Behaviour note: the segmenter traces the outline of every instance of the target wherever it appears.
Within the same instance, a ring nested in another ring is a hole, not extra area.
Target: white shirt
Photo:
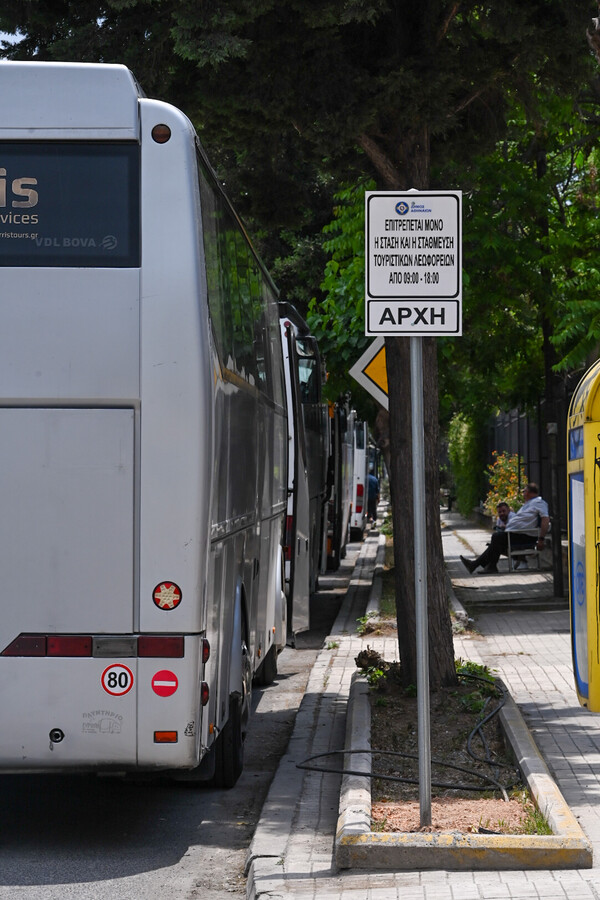
[[[538,518],[545,518],[549,517],[548,505],[540,496],[536,496],[529,500],[514,514],[506,528],[507,531],[520,531],[538,528],[539,523]]]

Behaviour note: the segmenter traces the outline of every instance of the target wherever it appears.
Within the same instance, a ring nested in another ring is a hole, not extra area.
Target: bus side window
[[[260,274],[257,266],[253,265],[250,272],[250,288],[252,307],[252,314],[254,325],[254,356],[259,387],[263,393],[268,393],[268,376],[267,369],[268,347],[268,321],[263,303]]]
[[[199,176],[207,283],[209,308],[218,350],[222,364],[227,365],[232,341],[232,322],[226,299],[227,295],[223,272],[221,246],[224,230],[224,210],[218,202],[216,194],[212,191],[199,160]]]
[[[263,301],[266,312],[268,333],[267,338],[271,345],[268,357],[271,366],[269,382],[269,394],[272,400],[278,405],[285,405],[285,387],[283,363],[283,358],[281,352],[277,353],[276,349],[280,342],[280,327],[278,310],[275,298],[267,283],[263,283]]]
[[[252,265],[253,261],[241,234],[235,231],[235,281],[237,288],[232,297],[232,302],[234,306],[234,350],[237,373],[250,383],[256,385],[258,381],[258,376],[255,360],[254,325],[252,291]]]

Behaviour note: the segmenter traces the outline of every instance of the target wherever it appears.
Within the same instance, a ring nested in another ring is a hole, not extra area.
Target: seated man
[[[513,510],[509,506],[507,502],[503,501],[497,504],[497,519],[494,527],[494,531],[505,530],[509,521],[513,518],[514,514]]]
[[[538,540],[533,536],[521,534],[511,534],[511,545],[515,547],[531,549],[537,546],[541,551],[544,544],[544,538],[548,530],[550,522],[547,503],[539,495],[539,489],[536,483],[530,482],[524,489],[523,494],[525,502],[519,511],[512,516],[503,531],[497,531],[492,534],[491,542],[483,553],[476,559],[472,561],[460,555],[461,560],[471,574],[479,567],[483,567],[486,573],[496,573],[498,560],[501,554],[507,555],[508,547],[508,539],[507,532],[518,532],[535,529],[540,525],[540,530]]]

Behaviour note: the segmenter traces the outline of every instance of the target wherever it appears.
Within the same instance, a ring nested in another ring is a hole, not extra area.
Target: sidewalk
[[[363,900],[527,900],[589,900],[600,900],[600,718],[579,707],[573,686],[568,611],[564,598],[554,599],[551,572],[506,573],[495,576],[468,575],[459,560],[460,553],[471,557],[482,550],[490,535],[455,514],[442,516],[445,561],[458,601],[474,611],[476,634],[455,635],[455,655],[484,663],[501,676],[524,715],[541,752],[565,798],[594,847],[595,864],[593,869],[549,871],[401,872],[336,871],[333,866],[333,848],[337,818],[341,777],[296,769],[296,764],[315,754],[344,747],[346,710],[355,657],[366,642],[389,660],[398,658],[396,639],[369,636],[363,640],[355,632],[357,618],[364,614],[369,599],[378,545],[378,534],[370,533],[363,542],[346,599],[333,629],[315,663],[289,746],[274,779],[250,849],[248,861],[248,898],[276,898]]]

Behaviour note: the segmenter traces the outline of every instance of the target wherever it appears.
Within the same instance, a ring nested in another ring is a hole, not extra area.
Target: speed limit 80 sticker
[[[104,690],[112,696],[121,696],[127,694],[133,686],[134,682],[134,677],[132,672],[126,665],[120,664],[114,664],[106,668],[103,672],[101,678],[101,683]]]

